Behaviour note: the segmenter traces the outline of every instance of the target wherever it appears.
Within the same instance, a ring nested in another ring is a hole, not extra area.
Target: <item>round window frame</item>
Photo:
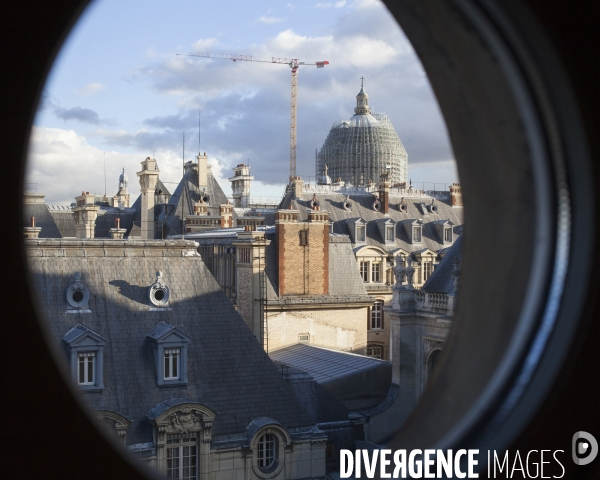
[[[261,478],[267,479],[276,477],[283,469],[285,465],[285,456],[284,448],[288,441],[286,433],[280,428],[274,425],[268,425],[258,430],[252,438],[251,447],[253,452],[252,459],[252,467],[254,474]],[[258,464],[258,443],[263,436],[268,434],[275,436],[275,457],[272,465],[266,469],[263,470]]]
[[[89,302],[90,294],[89,290],[86,285],[79,281],[72,284],[67,288],[66,295],[66,299],[69,306],[75,309],[82,309],[86,307]],[[78,302],[72,297],[79,291],[82,295],[82,300]]]
[[[155,283],[149,287],[148,294],[149,301],[156,307],[164,307],[168,306],[170,298],[170,289],[167,284],[161,283]],[[163,292],[164,297],[160,300],[156,297],[157,293]]]

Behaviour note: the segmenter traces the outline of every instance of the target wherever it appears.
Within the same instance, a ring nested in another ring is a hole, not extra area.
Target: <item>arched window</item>
[[[268,433],[261,436],[258,441],[257,448],[257,457],[258,467],[263,471],[267,472],[273,467],[276,461],[276,446],[277,440],[274,434]]]

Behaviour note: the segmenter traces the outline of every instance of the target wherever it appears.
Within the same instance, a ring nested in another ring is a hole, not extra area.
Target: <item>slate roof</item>
[[[390,207],[388,216],[373,209],[373,203],[375,199],[374,194],[354,189],[349,189],[346,194],[343,189],[337,190],[324,186],[318,186],[314,189],[310,190],[305,189],[298,199],[294,198],[288,193],[279,207],[286,209],[290,207],[299,211],[299,220],[307,220],[314,194],[319,203],[320,209],[330,212],[330,220],[333,224],[333,233],[349,235],[353,238],[346,220],[350,219],[361,218],[367,222],[366,235],[366,244],[375,245],[389,251],[400,248],[410,252],[424,248],[428,248],[436,252],[445,247],[435,226],[435,222],[441,220],[449,220],[454,224],[453,231],[455,239],[462,232],[463,216],[463,207],[453,207],[450,203],[449,192],[438,192],[434,195],[416,192],[410,194],[396,192],[392,188],[389,198]],[[401,221],[423,219],[422,243],[413,245],[410,241]],[[394,242],[386,244],[376,222],[386,218],[390,218],[397,222]],[[406,213],[400,212],[399,205],[402,198],[406,200],[407,208]],[[433,199],[437,208],[437,213],[430,213],[426,207],[431,204]],[[351,210],[344,209],[344,203],[348,195],[352,206]]]
[[[39,236],[46,238],[61,238],[62,236],[54,218],[50,213],[46,204],[44,203],[25,203],[23,206],[23,227],[30,227],[30,217],[35,217],[36,227],[42,227]]]
[[[355,257],[352,248],[352,244],[347,236],[339,235],[329,235],[329,295],[367,295],[365,284],[361,277]]]
[[[159,216],[157,220],[165,222],[165,237],[168,235],[181,235],[182,229],[182,203],[183,205],[183,216],[194,215],[193,206],[199,200],[202,193],[206,187],[205,193],[209,198],[209,206],[208,210],[209,214],[219,216],[219,205],[228,203],[227,197],[212,174],[209,169],[207,178],[209,184],[205,186],[198,186],[198,179],[197,164],[186,165],[185,172],[182,179],[171,196],[166,212],[165,216]],[[234,226],[236,216],[235,212],[233,212]]]
[[[454,261],[457,257],[460,263],[462,252],[462,234],[447,252],[442,260],[435,268],[433,272],[421,289],[421,290],[433,292],[450,294],[454,291],[453,281],[451,273],[454,268]]]
[[[323,385],[355,374],[377,368],[383,365],[390,365],[386,361],[359,355],[299,343],[268,353],[272,360],[304,371],[311,375],[316,382]]]
[[[312,419],[283,378],[195,252],[197,244],[188,241],[48,240],[26,240],[33,283],[32,287],[48,322],[51,336],[68,357],[63,337],[79,323],[107,340],[104,349],[104,390],[99,393],[86,392],[84,396],[95,408],[112,410],[134,420],[127,432],[127,444],[152,441],[152,431],[147,415],[161,403],[185,399],[205,405],[218,413],[213,425],[213,440],[228,435],[242,434],[252,420],[261,417],[271,417],[289,428],[314,425]],[[148,336],[161,322],[173,326],[190,336],[188,344],[188,385],[157,387],[152,340]],[[65,294],[76,270],[81,272],[83,282],[90,291],[89,308],[92,313],[67,313]],[[147,295],[148,287],[154,282],[159,269],[171,292],[169,308],[151,311]]]

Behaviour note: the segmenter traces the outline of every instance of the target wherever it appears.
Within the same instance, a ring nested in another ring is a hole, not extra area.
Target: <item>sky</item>
[[[214,173],[227,195],[232,194],[226,178],[233,176],[231,168],[240,163],[249,163],[254,180],[251,193],[253,198],[280,199],[289,175],[289,142],[291,73],[288,65],[203,58],[181,55],[194,52],[249,55],[262,59],[274,57],[296,58],[303,62],[330,61],[327,67],[301,66],[298,75],[297,174],[314,183],[315,149],[320,149],[332,125],[353,115],[362,75],[372,111],[387,113],[408,153],[410,178],[415,186],[457,182],[458,178],[445,124],[425,73],[408,40],[380,0],[301,1],[175,0],[167,2],[156,0],[94,0],[86,10],[62,47],[47,81],[31,135],[26,188],[45,193],[48,205],[69,205],[81,191],[112,195],[118,190],[118,177],[125,168],[133,201],[140,192],[136,173],[147,156],[157,158],[161,179],[172,192],[182,175],[183,139],[185,134],[185,161],[192,160],[199,151],[207,153]]]

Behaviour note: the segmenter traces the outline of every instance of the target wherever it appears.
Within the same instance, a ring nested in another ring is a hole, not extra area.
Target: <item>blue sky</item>
[[[311,61],[329,60],[327,68],[299,67],[297,174],[314,179],[314,150],[321,147],[332,124],[352,116],[362,75],[372,109],[388,114],[409,154],[409,177],[415,182],[451,183],[458,180],[444,122],[420,63],[402,32],[379,0],[301,1],[169,1],[97,0],[90,5],[64,45],[49,76],[32,134],[27,182],[37,183],[37,190],[46,193],[48,204],[70,204],[82,190],[104,194],[104,157],[106,162],[107,194],[114,195],[122,167],[130,178],[130,191],[136,196],[139,190],[136,174],[144,157],[154,155],[158,161],[163,182],[178,182],[181,176],[182,134],[186,134],[186,161],[198,152],[198,110],[202,111],[201,151],[206,151],[224,190],[230,195],[227,179],[236,164],[249,161],[255,180],[251,196],[281,196],[289,171],[290,68],[284,65],[177,56],[177,53],[199,52],[254,55],[259,58],[282,57]]]

